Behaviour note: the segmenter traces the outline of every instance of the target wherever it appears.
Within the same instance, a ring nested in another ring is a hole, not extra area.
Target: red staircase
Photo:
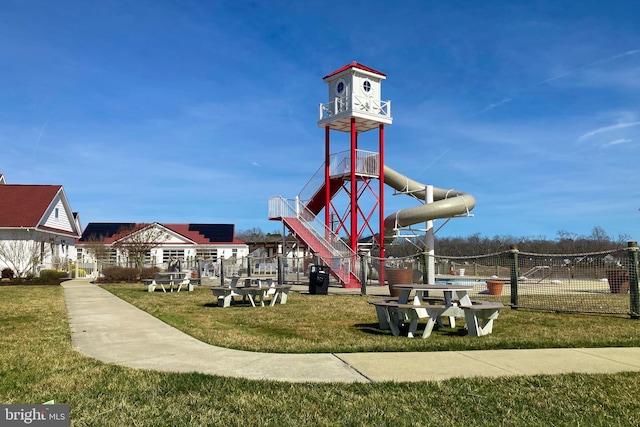
[[[332,234],[310,211],[303,207],[296,209],[286,200],[280,197],[270,197],[269,220],[280,220],[288,229],[329,267],[332,275],[346,288],[360,288],[360,282],[355,272],[356,254],[340,239]],[[318,232],[318,228],[322,230],[323,236]]]
[[[326,186],[324,182],[323,182],[319,189],[315,192],[309,201],[307,202],[305,207],[315,215],[317,215],[325,206],[325,190]],[[342,186],[343,180],[339,178],[338,179],[332,178],[334,179],[330,179],[330,186],[329,190],[331,199],[338,193]]]

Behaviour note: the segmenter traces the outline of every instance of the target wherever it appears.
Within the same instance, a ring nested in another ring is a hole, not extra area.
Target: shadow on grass
[[[217,302],[208,302],[200,305],[201,307],[212,308],[221,308],[219,309],[225,308],[242,307],[246,307],[253,308],[250,302],[248,301],[245,302],[241,301],[235,301],[231,303],[230,307],[225,307],[219,306]]]
[[[378,323],[360,323],[353,325],[356,329],[363,333],[371,335],[389,335],[391,331],[384,331],[380,329]]]
[[[380,330],[378,323],[360,323],[353,326],[362,333],[370,335],[385,336],[391,336],[391,330]],[[436,333],[443,336],[455,336],[459,337],[468,335],[468,331],[463,327],[452,328],[446,327],[442,327],[435,325],[432,333]],[[400,327],[400,333],[405,336],[408,334],[409,324],[405,324]],[[421,336],[424,331],[424,327],[419,327],[416,332],[416,336]]]

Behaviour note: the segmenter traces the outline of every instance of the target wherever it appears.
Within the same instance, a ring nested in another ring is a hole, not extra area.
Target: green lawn
[[[4,403],[39,403],[50,400],[70,404],[72,426],[197,426],[201,425],[242,426],[264,425],[271,426],[378,426],[393,425],[486,426],[490,425],[623,426],[640,426],[640,413],[637,409],[640,384],[640,374],[539,376],[490,379],[457,379],[435,383],[301,384],[246,380],[194,374],[173,374],[131,369],[102,363],[73,351],[62,288],[51,286],[0,287],[0,401]],[[231,313],[237,310],[275,311],[242,307],[226,310],[204,306],[208,313]],[[422,341],[383,336],[377,338],[395,342]],[[199,298],[198,293],[181,293],[170,298]],[[506,312],[498,321],[495,332],[508,320]],[[443,334],[443,338],[464,341],[467,337]],[[639,323],[626,319],[617,319],[639,328]],[[168,295],[151,294],[140,298],[155,297],[160,300]],[[591,324],[610,321],[605,318],[597,318]],[[313,313],[332,319],[332,313]],[[292,298],[290,307],[296,307],[296,298]],[[374,334],[355,327],[362,334]]]
[[[194,292],[164,293],[157,291],[151,294],[140,284],[104,285],[109,291],[181,330],[205,342],[223,347],[266,352],[299,352],[425,351],[520,348],[640,346],[640,322],[621,316],[601,316],[504,309],[494,324],[493,334],[480,339],[467,336],[462,327],[437,329],[427,340],[391,336],[389,331],[379,331],[374,307],[367,303],[372,297],[341,295],[310,295],[291,292],[286,305],[253,308],[248,303],[227,308],[218,307],[209,288],[197,287]],[[460,326],[464,326],[464,320],[459,320]]]

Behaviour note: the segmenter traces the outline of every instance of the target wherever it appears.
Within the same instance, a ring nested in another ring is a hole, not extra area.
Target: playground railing
[[[347,111],[352,110],[357,112],[386,117],[391,117],[391,102],[373,99],[367,96],[355,95],[352,97],[346,95],[341,97],[336,97],[326,104],[322,103],[319,104],[319,120],[323,120]]]
[[[321,165],[313,175],[308,181],[296,197],[306,205],[307,202],[312,199],[312,198],[324,184],[324,165]]]
[[[269,198],[269,217],[274,218],[278,217],[283,218],[297,218],[330,255],[330,259],[325,261],[331,266],[332,270],[344,280],[348,280],[350,274],[352,270],[352,259],[355,259],[355,254],[345,242],[340,237],[335,235],[325,224],[310,211],[305,206],[299,199],[288,200],[278,196]],[[320,248],[314,248],[317,253]]]
[[[379,153],[363,150],[356,150],[356,173],[360,176],[378,177],[380,173]],[[329,170],[330,178],[339,177],[343,177],[351,173],[350,150],[341,151],[330,155],[329,164]],[[324,185],[324,165],[321,165],[299,193],[297,197],[304,204],[311,200]]]

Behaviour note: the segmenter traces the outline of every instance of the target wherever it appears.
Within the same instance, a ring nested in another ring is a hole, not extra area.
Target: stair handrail
[[[324,164],[322,164],[307,182],[300,192],[298,193],[297,198],[302,201],[305,205],[317,192],[319,188],[321,188],[324,182]]]
[[[295,218],[299,220],[308,231],[312,233],[315,238],[332,257],[330,267],[340,276],[343,271],[345,276],[340,278],[347,280],[352,270],[351,263],[356,255],[351,249],[348,244],[335,234],[315,215],[310,211],[300,199],[286,199],[281,196],[274,196],[269,199],[269,218]],[[338,267],[336,262],[339,258],[340,267]]]

